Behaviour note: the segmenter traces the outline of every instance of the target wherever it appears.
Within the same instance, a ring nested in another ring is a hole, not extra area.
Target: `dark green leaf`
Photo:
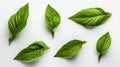
[[[109,48],[111,44],[111,38],[109,32],[108,32],[101,37],[100,38],[97,43],[96,48],[97,51],[99,55],[98,57],[98,61],[100,61],[101,58],[104,53],[106,53]]]
[[[37,41],[31,44],[31,45],[24,49],[13,59],[18,60],[25,62],[30,62],[36,60],[43,54],[45,50],[49,49],[49,48],[44,42],[40,41]]]
[[[8,26],[11,36],[9,39],[9,45],[11,43],[16,36],[18,34],[25,28],[27,21],[27,19],[29,15],[29,4],[26,4],[26,5],[20,8],[16,14],[12,15],[10,19],[9,18]]]
[[[110,18],[112,14],[108,12],[105,12],[103,9],[99,8],[89,8],[87,9],[81,10],[81,11],[69,18],[70,19],[86,27],[92,27],[100,25],[104,23],[109,19],[107,18]]]
[[[71,41],[70,41],[60,48],[58,52],[56,53],[55,57],[59,57],[70,58],[74,56],[81,50],[82,46],[82,45],[86,43],[86,41],[77,40],[73,40]]]
[[[45,17],[46,23],[51,32],[51,33],[54,38],[54,32],[55,28],[57,28],[60,23],[60,16],[58,12],[53,8],[49,5],[48,5],[46,9]]]

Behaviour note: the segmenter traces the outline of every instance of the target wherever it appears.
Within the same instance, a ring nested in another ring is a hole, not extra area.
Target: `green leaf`
[[[104,53],[105,54],[109,48],[111,44],[111,38],[109,32],[108,32],[101,37],[100,38],[97,43],[96,48],[97,51],[99,56],[98,57],[98,61],[100,61],[100,60]]]
[[[72,40],[70,41],[60,48],[58,52],[56,53],[55,57],[59,57],[70,58],[74,56],[81,50],[82,46],[82,45],[86,43],[86,41],[76,40]]]
[[[57,28],[59,26],[60,22],[60,16],[58,12],[53,8],[49,5],[48,5],[46,9],[45,17],[46,23],[48,27],[51,32],[51,33],[54,38],[54,34],[55,28]]]
[[[103,9],[99,8],[89,8],[82,10],[71,17],[68,19],[70,19],[76,22],[77,23],[89,28],[90,27],[92,27],[100,25],[104,23],[110,18],[112,14],[108,12],[105,12]]]
[[[45,50],[49,49],[48,45],[47,47],[46,44],[42,41],[37,41],[31,44],[31,45],[24,49],[13,59],[18,60],[25,62],[29,62],[37,60],[40,56],[42,56]]]
[[[19,34],[25,27],[27,23],[27,19],[29,15],[29,4],[26,4],[26,5],[20,8],[17,13],[11,16],[8,22],[8,25],[9,31],[11,35],[11,37],[9,39],[9,44],[13,41],[17,34]]]

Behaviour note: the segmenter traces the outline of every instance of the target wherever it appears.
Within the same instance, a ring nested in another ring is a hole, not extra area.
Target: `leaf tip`
[[[56,55],[55,53],[54,57],[58,57],[57,53]]]
[[[106,35],[110,37],[110,33],[108,32],[107,32],[103,35]]]
[[[13,58],[13,60],[17,60],[17,56]]]
[[[53,56],[56,57],[56,55]]]
[[[112,16],[112,13],[109,13],[110,16]]]
[[[67,18],[71,20],[72,17]]]
[[[50,47],[48,45],[46,49],[50,49]]]
[[[29,6],[29,3],[28,3],[24,6]]]
[[[110,34],[108,31],[106,34]]]
[[[82,41],[84,45],[85,43],[86,45],[87,41]]]
[[[56,57],[60,57],[60,56],[58,52],[53,56]]]
[[[51,7],[50,3],[49,5],[48,3],[47,7]]]
[[[50,6],[50,4],[47,5]]]
[[[16,56],[15,58],[12,59],[15,60],[16,60]]]

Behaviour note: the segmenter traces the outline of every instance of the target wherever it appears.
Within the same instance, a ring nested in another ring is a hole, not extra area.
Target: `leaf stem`
[[[54,38],[54,32],[55,31],[51,30],[52,37]]]
[[[100,62],[102,55],[103,54],[99,54],[98,58],[98,62]]]
[[[9,46],[11,43],[15,37],[16,36],[11,36],[9,39]]]

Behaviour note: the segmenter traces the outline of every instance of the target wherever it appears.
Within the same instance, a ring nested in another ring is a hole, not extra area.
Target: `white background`
[[[120,8],[117,6],[120,6],[120,1],[118,0],[0,0],[0,66],[3,67],[49,67],[119,67],[120,65],[120,38],[119,40],[120,33],[119,28],[120,30]],[[67,18],[71,16],[77,12],[81,10],[86,8],[90,8],[91,7],[100,7],[104,9],[104,10],[112,13],[112,17],[104,24],[99,26],[92,29],[88,29],[68,19]],[[10,36],[7,25],[10,17],[11,16],[18,11],[18,9],[26,4],[27,3],[29,3],[30,11],[27,25],[25,28],[19,35],[11,44],[11,46],[8,45],[8,39]],[[47,45],[51,47],[51,49],[50,49],[44,53],[44,54],[39,60],[32,63],[21,63],[20,61],[14,60],[13,59],[22,49],[26,47],[30,44],[37,40],[41,40],[44,41]],[[75,58],[71,59],[55,58],[53,57],[59,48],[64,44],[73,39],[87,40],[87,44],[83,46],[83,47],[79,53]],[[48,31],[46,27],[44,18],[45,10],[48,4],[49,4],[58,11],[61,16],[61,23],[55,32],[55,36],[54,40],[51,36],[51,33]],[[102,58],[100,63],[98,63],[96,49],[96,43],[100,36],[101,36],[107,32],[109,31],[112,39],[112,43],[110,48],[108,52]]]

